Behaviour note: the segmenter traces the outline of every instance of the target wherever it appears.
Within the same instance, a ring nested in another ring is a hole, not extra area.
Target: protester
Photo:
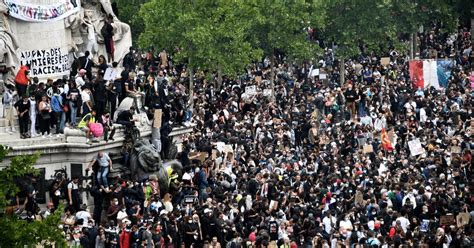
[[[42,137],[42,138],[46,138],[46,134],[50,137],[52,136],[50,133],[50,122],[52,111],[50,103],[48,98],[45,94],[41,97],[41,101],[40,101],[38,106],[40,115],[39,121],[40,125],[40,129]]]
[[[112,162],[105,158],[104,166],[90,191],[94,202],[93,218],[100,234],[88,239],[100,246],[145,247],[283,247],[468,247],[472,246],[472,159],[474,121],[472,114],[472,90],[469,77],[472,72],[472,46],[469,31],[462,29],[454,35],[444,33],[437,24],[418,34],[421,59],[435,56],[453,61],[448,85],[444,88],[414,86],[410,78],[410,67],[406,54],[393,48],[376,53],[363,48],[358,56],[345,60],[344,83],[340,82],[342,61],[334,59],[338,49],[323,47],[324,55],[316,61],[295,64],[282,54],[276,54],[273,73],[269,57],[249,66],[247,71],[235,78],[224,77],[221,84],[217,84],[217,75],[196,71],[194,75],[194,95],[187,88],[189,71],[182,65],[176,65],[165,50],[156,55],[153,48],[141,58],[135,58],[135,71],[122,71],[119,78],[104,83],[99,74],[85,84],[93,87],[82,91],[82,101],[88,102],[79,127],[90,134],[87,125],[96,122],[94,114],[97,107],[91,103],[103,92],[104,98],[117,97],[119,105],[127,95],[136,99],[132,108],[118,113],[116,122],[128,130],[134,127],[134,115],[140,99],[149,110],[162,109],[161,138],[163,155],[168,155],[173,145],[169,132],[187,120],[192,120],[193,133],[183,138],[181,153],[177,156],[184,166],[182,177],[170,170],[168,185],[162,185],[155,174],[140,182],[124,178],[104,178],[105,170]],[[106,129],[112,125],[107,116],[96,118]],[[75,212],[79,209],[71,191],[67,199]],[[318,68],[319,75],[310,74],[309,68]],[[125,143],[124,154],[129,154],[132,148]],[[164,186],[178,185],[167,193]],[[193,109],[189,108],[189,97],[193,97]],[[414,149],[413,144],[419,143],[422,149]],[[108,86],[106,95],[102,83]],[[75,188],[71,182],[67,188]]]
[[[5,129],[9,134],[13,134],[16,130],[14,126],[14,118],[13,120],[14,114],[14,109],[13,105],[15,104],[15,100],[14,98],[16,94],[12,85],[7,85],[2,99],[3,103],[3,108],[5,119]]]
[[[28,132],[29,116],[30,107],[30,103],[27,95],[23,95],[21,99],[17,101],[14,105],[18,114],[18,118],[20,130],[20,138],[23,139],[27,138],[31,138]]]

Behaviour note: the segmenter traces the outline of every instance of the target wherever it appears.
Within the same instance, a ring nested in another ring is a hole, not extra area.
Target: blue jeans
[[[77,107],[74,107],[74,103],[71,101],[69,101],[69,105],[71,118],[71,125],[76,125],[77,113]]]
[[[103,185],[104,187],[108,187],[108,182],[107,178],[109,171],[109,167],[107,166],[100,166],[100,167],[97,173],[97,181],[99,185]]]
[[[61,112],[55,112],[56,117],[56,121],[57,119],[58,123],[56,123],[56,133],[63,133],[64,131],[66,116],[65,112],[63,111]]]

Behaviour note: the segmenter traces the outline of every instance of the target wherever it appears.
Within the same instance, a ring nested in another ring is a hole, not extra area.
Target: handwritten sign
[[[452,225],[456,224],[456,221],[454,215],[443,215],[445,216],[440,216],[440,225]]]
[[[264,89],[263,92],[263,96],[267,97],[272,95],[272,90],[270,89]]]
[[[388,65],[390,62],[390,57],[382,57],[381,60],[381,65],[384,66]]]
[[[248,95],[256,95],[257,93],[256,86],[254,85],[250,86],[247,86],[245,89],[245,93]]]
[[[374,152],[372,144],[365,144],[363,147],[363,153],[365,154],[369,153],[373,153]]]
[[[26,50],[20,52],[20,59],[21,65],[30,64],[30,77],[36,76],[39,77],[44,77],[54,75],[69,75],[70,66],[69,65],[69,57],[68,53],[66,49],[58,48],[50,48],[52,49],[34,50]]]
[[[107,68],[104,75],[104,80],[108,81],[109,80],[115,80],[117,77],[118,71],[112,68]]]
[[[419,139],[415,139],[410,141],[409,140],[408,145],[410,150],[411,156],[416,156],[424,153],[425,151],[425,149],[423,148]]]
[[[156,128],[161,128],[162,118],[162,109],[156,109],[154,113],[154,118],[153,127]]]

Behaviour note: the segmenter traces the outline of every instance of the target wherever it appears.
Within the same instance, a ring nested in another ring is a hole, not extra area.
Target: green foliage
[[[19,220],[15,215],[11,216],[5,214],[5,209],[8,205],[12,205],[8,198],[16,194],[20,190],[13,180],[16,178],[21,178],[30,175],[37,175],[38,171],[33,166],[40,155],[34,154],[32,155],[22,155],[11,158],[10,165],[0,170],[0,211],[3,215],[0,219],[0,247],[24,247],[25,245],[29,247],[44,242],[54,242],[61,247],[65,246],[65,241],[60,229],[58,228],[62,211],[62,207],[49,217],[42,221],[27,222],[23,220]],[[8,153],[11,149],[8,147],[0,145],[0,161],[3,161]]]
[[[126,23],[130,25],[132,36],[134,42],[138,40],[138,38],[143,31],[144,30],[143,19],[141,15],[139,15],[140,8],[142,4],[150,0],[114,0],[115,3],[117,3],[118,12],[119,16],[118,17],[121,21]]]
[[[324,34],[329,40],[337,43],[338,47],[336,55],[343,58],[354,56],[359,54],[359,45],[364,44],[371,51],[376,51],[385,50],[390,42],[399,47],[397,35],[413,33],[422,25],[427,26],[433,21],[438,21],[442,23],[444,28],[451,31],[455,29],[457,21],[457,16],[452,3],[459,1],[453,0],[386,0],[382,1],[362,0],[334,0],[319,2],[321,11],[322,10],[326,13],[324,14],[326,27]]]
[[[288,1],[267,1],[254,0],[245,2],[252,8],[252,25],[249,31],[249,38],[255,47],[263,50],[266,56],[270,56],[274,54],[275,50],[285,53],[288,57],[296,59],[310,59],[314,57],[319,50],[316,44],[309,42],[305,29],[309,27],[315,28],[319,28],[323,26],[323,17],[318,9],[315,1],[294,0]]]
[[[171,2],[164,0],[152,0],[142,6],[140,14],[144,19],[145,30],[140,37],[139,44],[145,48],[153,46],[159,49],[164,48],[173,52],[174,58],[178,63],[186,63],[192,68],[199,68],[211,70],[217,70],[219,66],[224,74],[235,75],[254,59],[259,59],[262,53],[259,49],[254,49],[247,39],[247,31],[252,21],[246,5],[241,1],[235,1],[219,0],[215,1],[201,0],[179,0]]]

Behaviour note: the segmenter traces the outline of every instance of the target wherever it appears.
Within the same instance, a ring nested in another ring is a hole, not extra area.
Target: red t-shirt
[[[29,81],[27,76],[26,73],[29,69],[27,66],[24,65],[20,67],[20,69],[17,74],[15,78],[15,82],[18,84],[24,85],[28,85],[28,83]]]

